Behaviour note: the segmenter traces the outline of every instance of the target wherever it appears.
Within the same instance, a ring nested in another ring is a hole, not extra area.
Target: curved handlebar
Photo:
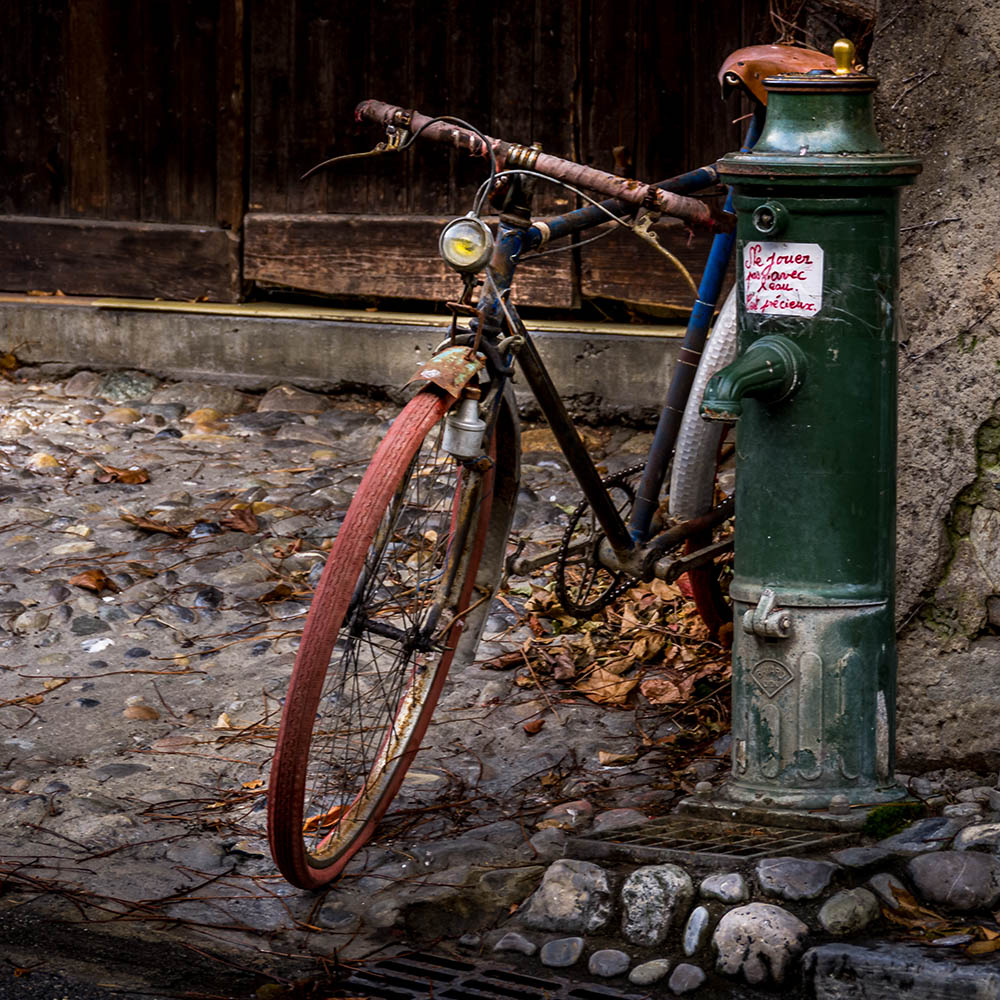
[[[405,129],[431,139],[451,145],[474,156],[488,157],[491,149],[499,169],[531,169],[554,179],[590,189],[631,204],[646,206],[694,225],[718,231],[733,229],[734,221],[731,216],[716,216],[705,203],[654,186],[629,179],[542,152],[536,148],[514,144],[487,136],[481,137],[474,132],[449,123],[435,120],[418,112],[368,99],[356,107],[356,118]]]

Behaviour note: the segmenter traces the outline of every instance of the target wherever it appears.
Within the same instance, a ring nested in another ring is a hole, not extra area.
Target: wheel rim
[[[446,634],[451,624],[437,618],[433,598],[446,559],[457,477],[455,462],[439,451],[439,426],[417,452],[375,534],[324,679],[308,755],[304,802],[303,836],[310,865],[320,868],[330,865],[376,820],[380,802],[393,792],[396,779],[416,749],[414,736],[426,723],[421,712],[448,646]]]

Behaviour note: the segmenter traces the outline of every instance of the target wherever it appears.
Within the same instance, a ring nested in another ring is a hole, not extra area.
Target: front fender
[[[407,381],[407,385],[417,381],[422,381],[434,384],[453,397],[458,398],[464,388],[486,365],[486,358],[469,347],[451,346],[439,351],[428,361]]]

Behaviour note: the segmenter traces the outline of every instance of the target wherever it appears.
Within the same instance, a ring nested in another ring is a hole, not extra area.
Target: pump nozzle
[[[801,385],[805,370],[805,355],[791,339],[777,335],[767,335],[752,343],[740,357],[714,375],[707,384],[700,410],[703,417],[710,420],[735,421],[742,415],[742,400],[748,396],[767,402],[777,402],[791,396]]]

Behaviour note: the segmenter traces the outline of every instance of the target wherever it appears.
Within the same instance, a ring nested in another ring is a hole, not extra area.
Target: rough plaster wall
[[[996,768],[1000,762],[1000,640],[1000,543],[1000,143],[1000,2],[993,0],[881,0],[870,69],[879,79],[879,130],[888,148],[923,155],[925,169],[915,188],[903,192],[902,309],[906,330],[900,350],[900,462],[899,466],[898,609],[904,624],[900,645],[899,749],[902,759],[928,763],[977,759]]]

